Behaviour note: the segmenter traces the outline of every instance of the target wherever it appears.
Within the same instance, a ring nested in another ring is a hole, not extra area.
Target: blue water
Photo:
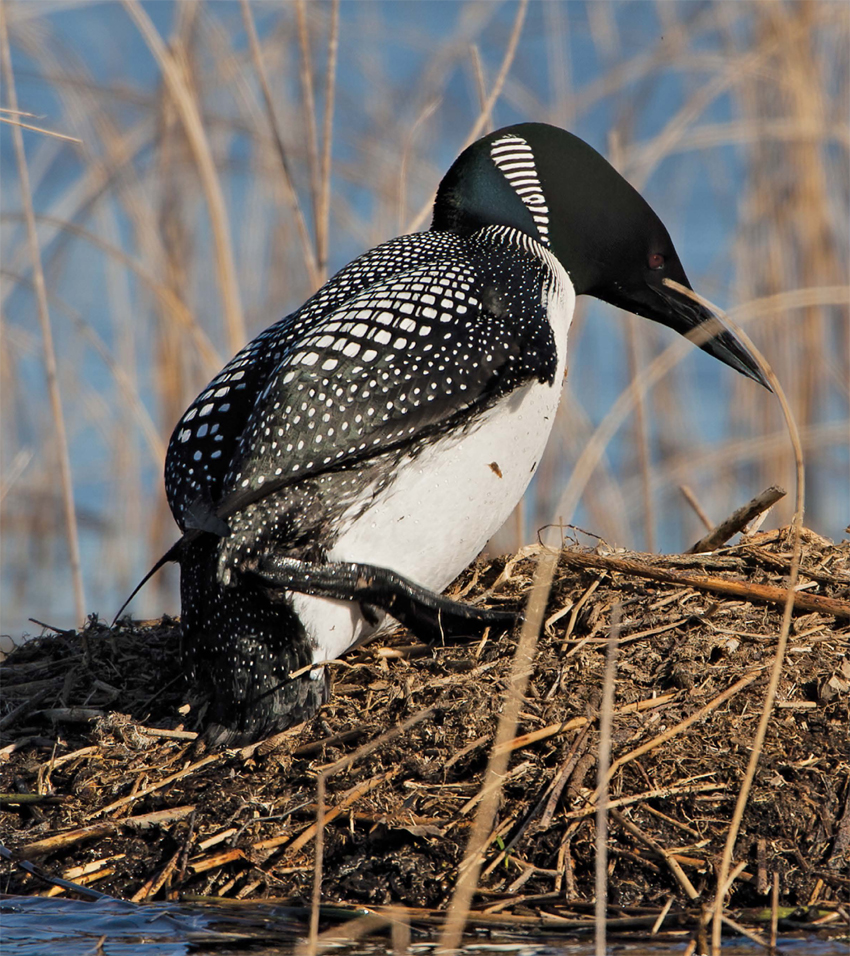
[[[266,904],[230,906],[159,903],[140,905],[110,898],[89,902],[43,897],[8,897],[0,900],[0,947],[4,956],[182,956],[188,954],[250,953],[259,956],[293,952],[306,933],[303,912]],[[462,951],[469,954],[510,953],[520,956],[592,956],[594,941],[545,938],[525,934],[521,937],[488,935],[468,938]],[[849,940],[818,940],[810,938],[781,938],[778,952],[787,956],[846,956],[850,950]],[[607,950],[611,956],[671,956],[685,952],[687,936],[679,943],[611,942]],[[390,942],[380,937],[373,940],[344,940],[342,931],[340,940],[327,945],[334,953],[381,956],[392,952]],[[724,956],[754,956],[765,951],[749,941],[730,940],[724,942]],[[435,940],[414,933],[409,953],[427,955],[435,949]]]

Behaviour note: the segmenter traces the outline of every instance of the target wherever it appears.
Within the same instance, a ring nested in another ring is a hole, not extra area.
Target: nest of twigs
[[[94,621],[82,632],[42,636],[18,647],[4,663],[0,787],[4,791],[0,842],[49,873],[131,900],[220,898],[310,900],[314,869],[318,775],[330,766],[324,805],[322,899],[361,906],[404,904],[426,922],[448,903],[467,844],[516,646],[517,632],[468,644],[424,647],[400,629],[332,665],[332,700],[308,723],[241,750],[207,753],[195,737],[197,708],[180,673],[176,621],[109,627]],[[716,891],[717,867],[754,739],[780,630],[791,551],[787,533],[777,530],[704,556],[652,556],[566,548],[561,555],[535,659],[472,914],[480,923],[557,928],[583,924],[593,913],[599,710],[613,607],[617,608],[619,646],[612,729],[608,892],[610,918],[650,927],[665,910],[668,927],[698,912]],[[850,887],[850,542],[836,545],[804,531],[800,583],[789,644],[763,750],[732,859],[743,866],[731,887],[730,906],[778,912],[786,918],[841,923]],[[453,587],[459,599],[521,609],[528,595],[537,548],[511,558],[476,564]],[[4,862],[4,891],[24,894],[68,892]]]

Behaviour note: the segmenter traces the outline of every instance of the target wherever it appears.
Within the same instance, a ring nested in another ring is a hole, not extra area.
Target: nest
[[[203,705],[189,698],[178,658],[179,624],[167,619],[109,627],[92,620],[84,631],[35,638],[15,650],[2,665],[5,716],[0,721],[1,840],[17,859],[36,862],[42,871],[128,899],[310,900],[317,829],[317,780],[324,782],[322,901],[370,907],[404,905],[426,923],[447,906],[465,853],[511,671],[518,633],[447,646],[422,646],[401,628],[332,665],[332,698],[312,720],[247,748],[210,754],[196,738]],[[787,533],[777,530],[707,555],[655,556],[565,548],[561,554],[520,715],[497,816],[485,856],[471,918],[485,924],[563,928],[586,923],[593,910],[599,721],[606,656],[614,616],[618,650],[612,725],[609,833],[609,915],[613,922],[649,926],[666,913],[665,928],[694,915],[716,892],[717,868],[760,719],[780,629],[791,550]],[[804,531],[800,582],[788,648],[762,754],[736,842],[734,862],[741,866],[728,903],[754,913],[771,901],[788,920],[842,922],[850,887],[850,542],[836,545]],[[453,597],[519,611],[527,600],[539,548],[471,567],[454,585]],[[11,861],[4,863],[4,890],[15,894],[63,893]]]

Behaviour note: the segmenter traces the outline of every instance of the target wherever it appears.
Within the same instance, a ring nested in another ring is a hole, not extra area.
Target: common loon
[[[214,745],[238,745],[307,718],[326,700],[327,682],[319,662],[335,658],[395,617],[425,639],[506,624],[511,615],[468,607],[438,596],[508,517],[536,471],[554,421],[566,368],[567,335],[577,296],[586,293],[686,334],[713,315],[663,284],[664,277],[690,287],[667,230],[644,199],[591,147],[564,129],[526,122],[492,132],[463,151],[439,185],[430,231],[386,241],[342,269],[297,310],[262,332],[229,362],[186,411],[170,438],[165,471],[167,498],[183,537],[169,555],[181,564],[182,656],[192,677],[210,696],[206,737]],[[724,330],[700,346],[708,353],[766,386],[755,360],[732,334]]]

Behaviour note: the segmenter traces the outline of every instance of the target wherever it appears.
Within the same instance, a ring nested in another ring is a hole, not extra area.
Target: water
[[[111,898],[89,902],[43,897],[8,897],[0,899],[0,930],[3,956],[181,956],[188,954],[219,956],[249,952],[254,956],[292,953],[306,932],[304,911],[273,905],[209,906],[162,903],[139,905]],[[514,954],[518,956],[592,956],[593,941],[533,936],[495,936],[489,933],[485,936],[469,935],[462,952],[469,954]],[[779,953],[789,956],[847,956],[850,949],[847,939],[785,938],[780,939]],[[684,952],[689,938],[683,936],[681,942],[610,942],[608,952],[613,956],[673,956]],[[352,941],[341,939],[325,948],[335,953],[356,956],[385,956],[393,950],[385,938]],[[755,956],[765,951],[749,941],[736,939],[724,942],[724,956]],[[416,956],[430,956],[436,943],[414,931],[409,951]]]

